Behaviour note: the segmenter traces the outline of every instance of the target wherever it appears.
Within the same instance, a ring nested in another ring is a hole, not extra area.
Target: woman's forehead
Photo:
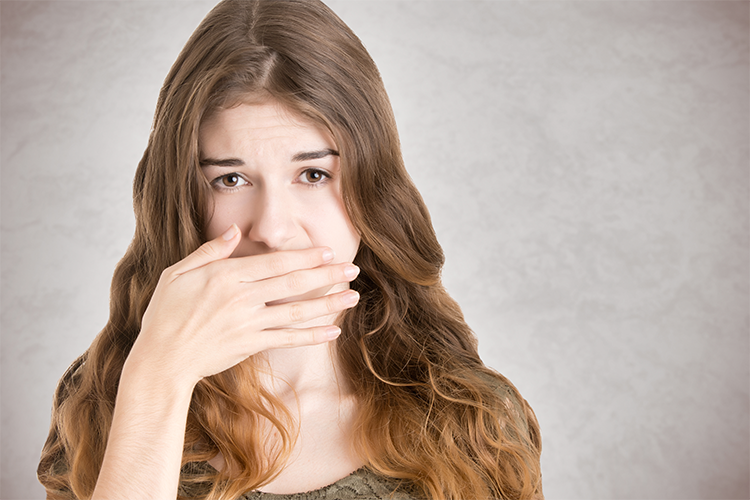
[[[327,129],[276,101],[264,101],[266,102],[249,104],[243,103],[233,107],[220,110],[202,123],[199,135],[199,144],[202,155],[214,155],[243,149],[247,153],[263,151],[268,147],[287,149],[286,153],[298,149],[302,151],[337,150],[335,141]]]

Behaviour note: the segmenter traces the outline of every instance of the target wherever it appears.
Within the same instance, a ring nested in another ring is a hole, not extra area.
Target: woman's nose
[[[285,244],[294,237],[294,222],[290,205],[280,193],[267,193],[258,197],[251,217],[251,222],[248,237],[253,243],[262,243],[271,250],[278,250],[283,249]]]

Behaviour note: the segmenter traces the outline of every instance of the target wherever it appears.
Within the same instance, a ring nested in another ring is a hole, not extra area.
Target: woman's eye
[[[240,177],[234,174],[230,174],[225,176],[224,176],[221,181],[224,186],[229,187],[235,187],[240,181]]]
[[[303,178],[303,182],[307,184],[319,184],[326,180],[326,179],[330,177],[326,172],[318,169],[307,169],[302,173]]]
[[[236,173],[231,173],[219,177],[214,180],[213,184],[220,189],[225,188],[235,188],[249,183],[242,177]]]

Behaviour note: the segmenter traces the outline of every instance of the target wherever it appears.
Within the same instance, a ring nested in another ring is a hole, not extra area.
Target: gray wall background
[[[444,281],[478,335],[484,360],[514,381],[536,411],[542,426],[544,487],[549,499],[749,499],[748,243],[750,46],[750,4],[745,1],[335,1],[329,3],[362,39],[380,67],[397,116],[407,165],[429,206],[447,257]],[[58,378],[73,359],[85,349],[107,320],[109,279],[132,234],[130,182],[146,141],[159,87],[178,51],[213,2],[104,1],[2,2],[2,131],[2,499],[43,498],[34,470],[48,429],[51,397]]]

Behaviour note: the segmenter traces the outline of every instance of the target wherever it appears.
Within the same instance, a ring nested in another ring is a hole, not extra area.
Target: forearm
[[[186,423],[193,386],[174,383],[168,378],[164,381],[158,374],[140,367],[129,366],[126,361],[121,378],[114,412],[112,425],[102,466],[93,497],[96,500],[108,500],[142,498],[175,499],[177,494]]]

